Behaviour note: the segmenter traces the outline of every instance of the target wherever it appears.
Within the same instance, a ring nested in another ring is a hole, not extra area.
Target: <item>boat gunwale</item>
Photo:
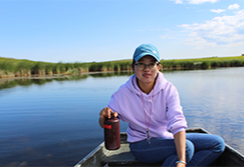
[[[226,143],[225,142],[226,149],[227,149],[233,153],[234,153],[240,158],[244,161],[244,155],[240,153],[240,152],[233,148],[229,145]],[[202,128],[190,128],[192,129],[187,129],[186,132],[194,131],[192,132],[195,133],[197,132],[195,131],[205,132],[203,133],[212,134],[206,130]]]
[[[228,153],[230,157],[234,161],[237,163],[239,163],[241,161],[244,165],[244,156],[239,152],[227,144],[225,142],[225,148]],[[101,155],[104,156],[105,156],[103,152],[104,146],[104,142],[103,142],[93,150],[80,161],[73,167],[80,167],[88,160],[94,156],[100,151],[102,152]],[[203,133],[212,134],[202,128],[189,128],[191,129],[186,129],[186,132],[189,133]],[[126,132],[122,132],[120,133],[121,137],[121,144],[125,143],[129,143],[126,140],[127,134]],[[101,159],[104,157],[100,157]]]
[[[96,154],[103,149],[104,145],[104,142],[100,143],[102,144],[98,144],[100,145],[98,146],[94,149],[87,155],[74,166],[75,167],[79,167],[90,158],[94,156]]]

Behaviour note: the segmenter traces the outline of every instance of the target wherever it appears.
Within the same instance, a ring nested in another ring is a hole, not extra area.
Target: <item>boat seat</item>
[[[104,155],[107,157],[103,159],[102,166],[105,167],[122,166],[161,166],[162,164],[163,163],[149,164],[148,164],[140,162],[137,160],[135,158],[131,153],[129,148],[129,144],[124,142],[118,150],[111,151],[104,148]]]

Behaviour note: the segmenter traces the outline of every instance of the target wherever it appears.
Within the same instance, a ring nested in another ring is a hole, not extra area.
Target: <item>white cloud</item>
[[[183,0],[175,0],[175,3],[178,4],[183,4]]]
[[[236,15],[232,16],[230,16],[216,17],[211,20],[204,22],[206,23],[202,23],[186,24],[180,25],[188,34],[188,38],[185,42],[189,45],[193,45],[202,48],[205,46],[227,45],[233,45],[237,44],[244,43],[244,10],[240,10]]]
[[[185,1],[186,3],[193,4],[201,4],[207,2],[215,3],[219,1],[219,0],[171,0],[173,1],[177,4],[183,4],[184,2]]]
[[[231,10],[235,9],[239,9],[240,5],[239,6],[236,2],[235,4],[229,6],[228,9]]]
[[[227,11],[223,9],[212,9],[209,11],[216,13],[221,13]]]
[[[215,3],[219,1],[217,0],[186,0],[191,4],[201,4],[207,2]]]

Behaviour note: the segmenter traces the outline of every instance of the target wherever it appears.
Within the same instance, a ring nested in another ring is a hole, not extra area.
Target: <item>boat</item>
[[[134,158],[134,156],[130,153],[129,144],[127,141],[127,135],[125,132],[121,132],[123,133],[120,133],[121,137],[121,147],[117,150],[115,150],[111,151],[106,149],[103,142],[73,167],[101,167],[128,166],[126,167],[135,166],[161,166],[162,162],[159,163],[149,164],[144,163],[140,162]],[[230,167],[244,166],[244,156],[240,153],[228,145],[226,143],[226,147],[225,150],[221,156],[213,163],[209,166],[219,166],[223,167],[232,166]],[[201,128],[195,128],[193,129],[187,129],[186,132],[189,133],[208,133],[205,129]]]

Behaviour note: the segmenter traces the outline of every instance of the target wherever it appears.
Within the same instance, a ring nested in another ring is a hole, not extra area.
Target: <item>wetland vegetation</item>
[[[34,76],[61,75],[78,75],[87,73],[92,72],[127,71],[132,70],[131,66],[132,60],[128,59],[129,60],[124,60],[101,62],[84,62],[66,63],[60,62],[56,63],[44,62],[33,61],[24,59],[16,59],[0,57],[0,78],[26,77]],[[161,60],[160,62],[163,66],[162,70],[185,70],[200,69],[204,69],[222,67],[237,67],[244,66],[244,53],[240,56],[232,57],[215,57],[192,59],[183,59]]]

